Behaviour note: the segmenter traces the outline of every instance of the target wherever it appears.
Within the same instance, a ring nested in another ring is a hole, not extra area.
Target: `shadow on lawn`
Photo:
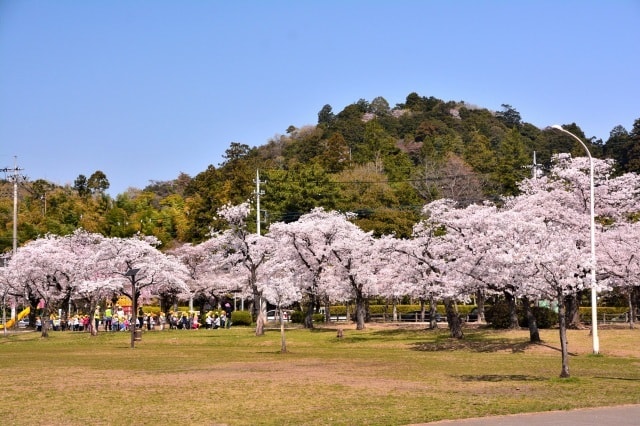
[[[412,349],[418,351],[433,352],[448,351],[467,350],[482,353],[486,353],[506,351],[510,351],[514,353],[521,353],[531,346],[537,345],[529,342],[515,342],[511,340],[493,340],[489,341],[485,340],[457,339],[447,337],[444,339],[437,338],[435,342],[418,342],[414,343]]]
[[[458,376],[451,376],[467,382],[497,382],[516,381],[520,382],[525,381],[547,381],[549,378],[524,375],[462,375]]]
[[[448,333],[438,333],[431,342],[418,342],[414,343],[412,349],[418,351],[434,352],[447,351],[466,350],[481,353],[487,353],[507,351],[514,353],[524,353],[528,348],[539,347],[545,347],[555,351],[560,351],[560,348],[549,345],[543,342],[533,343],[528,340],[502,337],[497,336],[495,331],[491,330],[477,330],[471,333],[467,333],[463,339],[455,339],[450,337]],[[568,355],[575,355],[573,352]]]
[[[598,376],[594,376],[595,379],[613,380],[630,381],[639,381],[640,379],[636,378],[632,378],[616,377],[610,377]]]

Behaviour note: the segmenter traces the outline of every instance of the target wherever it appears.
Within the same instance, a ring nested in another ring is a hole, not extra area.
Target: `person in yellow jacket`
[[[107,306],[104,313],[104,327],[105,331],[111,331],[112,329],[112,319],[113,315],[112,311],[111,306]]]
[[[95,330],[97,333],[99,325],[101,317],[100,311],[100,307],[98,306],[96,306],[96,308],[94,312],[94,318]]]

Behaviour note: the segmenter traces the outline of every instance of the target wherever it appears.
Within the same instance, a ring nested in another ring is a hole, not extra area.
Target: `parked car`
[[[18,321],[17,326],[18,324],[18,328],[27,328],[29,325],[30,324],[28,316]]]
[[[477,322],[479,318],[479,312],[477,307],[475,307],[467,314],[466,318],[466,322]]]
[[[280,319],[278,310],[269,310],[271,311],[267,311],[267,321],[279,321]],[[291,321],[291,315],[293,311],[291,310],[283,310],[283,315],[285,323],[286,322]]]
[[[609,320],[609,321],[614,322],[629,322],[630,316],[629,312],[628,311],[614,317],[610,319]],[[640,316],[635,317],[637,318],[638,319],[640,319]]]
[[[399,316],[401,321],[411,321],[418,322],[422,321],[422,315],[420,310],[410,311],[410,312],[403,313]],[[430,322],[430,312],[425,310],[424,315],[424,322]],[[439,313],[437,313],[435,318],[437,322],[441,322],[445,320]]]

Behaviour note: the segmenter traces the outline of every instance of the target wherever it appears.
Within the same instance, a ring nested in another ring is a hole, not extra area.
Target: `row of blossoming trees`
[[[297,301],[306,306],[305,326],[312,327],[312,313],[317,303],[354,302],[357,329],[365,328],[367,299],[376,296],[397,300],[406,294],[429,303],[433,320],[437,302],[444,302],[451,336],[462,338],[461,319],[455,304],[476,295],[480,304],[487,295],[501,294],[515,306],[517,299],[527,308],[540,299],[557,301],[560,312],[561,341],[565,344],[565,303],[591,285],[588,278],[593,267],[590,254],[589,159],[558,156],[548,175],[521,181],[519,196],[485,204],[459,207],[449,200],[440,200],[424,206],[425,219],[416,225],[411,239],[400,239],[390,236],[375,238],[352,223],[349,215],[317,208],[293,223],[273,223],[265,236],[248,232],[246,221],[251,209],[248,203],[225,207],[218,212],[230,226],[199,245],[186,245],[167,253],[159,252],[152,238],[108,238],[80,231],[66,237],[46,236],[22,247],[2,272],[2,289],[8,297],[45,301],[44,306],[50,309],[74,299],[89,301],[93,305],[115,294],[125,294],[135,299],[170,294],[184,299],[199,293],[216,296],[234,291],[251,300],[257,335],[264,333],[266,300],[281,309]],[[612,162],[594,159],[597,224],[597,278],[600,292],[616,286],[628,295],[631,310],[635,309],[633,293],[640,283],[640,178],[634,173],[612,178]],[[538,339],[534,321],[530,321],[532,341]],[[137,270],[137,285],[131,285],[131,270]]]

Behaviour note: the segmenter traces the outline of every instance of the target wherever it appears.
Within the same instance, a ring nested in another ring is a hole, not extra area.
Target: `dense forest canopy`
[[[260,197],[261,228],[266,230],[273,222],[293,222],[316,207],[358,213],[357,225],[377,236],[391,234],[401,237],[409,236],[424,204],[440,198],[449,198],[467,205],[518,193],[517,182],[536,172],[544,172],[554,154],[567,152],[577,157],[585,155],[584,149],[569,136],[527,123],[513,106],[506,104],[497,112],[462,102],[446,101],[410,93],[404,102],[393,107],[381,96],[369,101],[361,99],[336,113],[329,104],[320,108],[316,125],[290,126],[284,135],[274,136],[261,146],[253,147],[241,142],[231,141],[218,167],[213,165],[192,177],[183,173],[169,182],[152,181],[145,189],[132,188],[114,198],[105,193],[109,186],[108,177],[99,169],[88,177],[80,173],[72,186],[59,186],[42,179],[30,181],[18,178],[18,244],[23,244],[47,233],[66,235],[79,228],[109,236],[125,237],[140,233],[157,237],[166,249],[183,242],[200,242],[225,224],[216,217],[217,209],[228,203],[237,204]],[[629,132],[622,126],[614,126],[607,141],[587,137],[576,123],[565,123],[563,127],[582,139],[595,158],[610,158],[616,161],[616,173],[640,172],[640,117]],[[0,184],[0,251],[7,254],[12,247],[14,177],[9,175]],[[256,213],[250,225],[255,230]]]

